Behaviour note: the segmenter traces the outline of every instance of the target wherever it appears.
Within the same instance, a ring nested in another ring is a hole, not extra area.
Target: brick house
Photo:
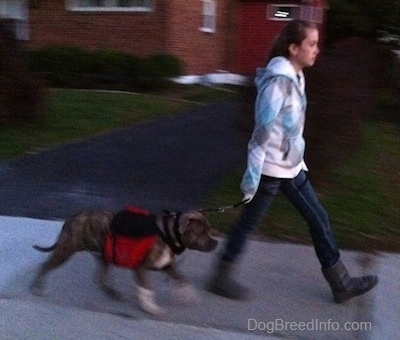
[[[0,0],[0,17],[15,18],[15,28],[17,36],[30,48],[37,48],[52,44],[78,46],[90,49],[113,49],[143,57],[159,52],[164,52],[176,55],[183,61],[186,74],[202,74],[225,70],[235,73],[246,74],[252,73],[256,67],[262,65],[272,39],[288,20],[295,18],[302,18],[317,21],[323,29],[327,0],[294,0],[290,1],[240,0],[53,0]]]

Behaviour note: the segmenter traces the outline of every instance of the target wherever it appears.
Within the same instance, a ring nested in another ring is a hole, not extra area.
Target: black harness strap
[[[112,253],[113,263],[116,264],[117,262],[116,256],[117,250],[117,241],[115,236],[113,235],[115,234],[111,234],[113,244],[112,247]]]
[[[179,218],[181,214],[177,213],[178,214],[168,214],[162,217],[163,223],[163,230],[158,229],[158,233],[161,238],[170,248],[175,255],[181,254],[186,248],[182,243],[181,238],[179,231]],[[171,217],[175,217],[174,224],[172,230],[169,226],[169,221]]]
[[[158,227],[157,227],[155,215],[148,213],[147,215],[141,214],[131,211],[127,209],[124,209],[115,214],[113,218],[110,226],[110,230],[114,235],[118,235],[137,238],[155,235],[157,232]]]

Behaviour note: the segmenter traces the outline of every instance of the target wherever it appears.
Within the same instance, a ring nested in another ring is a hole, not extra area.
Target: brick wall
[[[226,31],[227,4],[230,0],[217,0],[217,33],[205,33],[200,30],[201,22],[202,0],[187,0],[155,1],[155,7],[153,12],[74,12],[65,10],[65,1],[55,0],[41,0],[38,6],[30,9],[29,17],[30,27],[30,37],[29,46],[34,48],[54,44],[59,44],[84,47],[90,49],[113,49],[139,56],[147,56],[156,52],[168,52],[176,55],[184,62],[186,74],[200,74],[228,68],[225,51],[227,38]]]
[[[168,10],[168,38],[166,43],[169,51],[181,56],[185,62],[187,72],[193,74],[203,74],[209,72],[213,72],[219,69],[230,69],[232,66],[229,56],[229,44],[231,27],[228,25],[230,16],[235,14],[228,11],[230,0],[221,0],[217,1],[216,32],[210,33],[201,31],[202,15],[202,0],[176,0],[170,2]]]
[[[76,46],[92,49],[115,49],[140,56],[146,56],[156,51],[162,50],[162,42],[163,28],[161,14],[157,9],[153,12],[74,12],[65,10],[65,1],[53,0],[41,0],[38,7],[30,10],[30,39],[29,46],[34,47],[40,47],[52,44],[60,44]]]

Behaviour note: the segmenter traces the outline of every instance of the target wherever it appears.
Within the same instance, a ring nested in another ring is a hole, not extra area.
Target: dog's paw
[[[198,293],[194,287],[192,285],[185,283],[186,284],[181,284],[174,289],[172,293],[173,295],[174,301],[176,301],[180,304],[187,305],[199,302],[200,301],[200,297]]]
[[[142,310],[154,316],[158,317],[162,317],[164,314],[164,310],[160,307],[159,307],[155,301],[154,294],[154,292],[152,291],[139,286],[137,286],[137,294],[139,302],[139,304]]]
[[[31,293],[32,294],[38,296],[42,296],[43,294],[43,285],[39,283],[35,283],[35,282],[30,285],[29,289]]]
[[[162,318],[165,314],[165,312],[163,308],[154,303],[144,302],[146,303],[140,303],[140,307],[143,311],[148,313],[158,318]]]
[[[124,296],[123,294],[108,286],[104,285],[101,286],[102,291],[106,294],[111,298],[114,300],[120,301],[124,300]]]

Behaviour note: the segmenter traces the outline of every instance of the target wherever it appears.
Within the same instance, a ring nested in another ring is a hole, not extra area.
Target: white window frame
[[[153,0],[148,0],[148,5],[128,6],[118,6],[118,0],[101,0],[99,5],[92,6],[88,5],[85,5],[86,0],[66,0],[66,9],[70,11],[87,12],[153,12]]]
[[[316,23],[323,23],[323,8],[307,5],[302,5],[280,4],[269,4],[267,7],[267,19],[275,21],[289,21],[295,19],[300,19]],[[296,9],[293,16],[283,17],[277,17],[275,14],[278,8],[294,8]]]
[[[216,7],[216,1],[214,0],[202,0],[202,24],[200,28],[201,32],[213,33],[217,32],[216,31],[216,16],[217,12]]]
[[[293,16],[283,17],[285,16],[276,16],[275,13],[277,12],[278,8],[287,8],[294,9],[299,13],[300,13],[301,9],[301,5],[281,4],[269,4],[267,7],[267,18],[268,20],[277,21],[289,21],[297,18],[301,14],[297,14],[297,13]]]

